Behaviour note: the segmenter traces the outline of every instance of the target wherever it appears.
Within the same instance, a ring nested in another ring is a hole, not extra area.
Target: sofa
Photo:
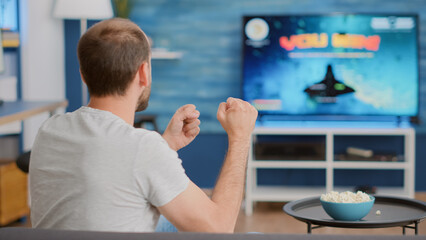
[[[9,227],[5,228],[0,228],[0,240],[12,240],[16,239],[23,240],[51,240],[55,239],[66,240],[95,240],[93,239],[110,240],[116,239],[125,240],[256,240],[301,240],[305,239],[314,240],[382,240],[426,239],[426,235],[411,235],[407,236],[401,235],[394,236],[386,235],[333,235],[311,234],[265,234],[253,233],[221,234],[193,233],[128,233],[106,232],[77,231],[61,230],[54,230],[36,229],[16,227]]]

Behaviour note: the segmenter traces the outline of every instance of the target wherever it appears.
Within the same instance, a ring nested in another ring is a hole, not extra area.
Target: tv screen
[[[243,16],[243,81],[242,85],[243,97],[257,108],[260,114],[287,115],[324,115],[373,116],[417,116],[419,97],[418,32],[418,19],[416,15],[335,14],[325,15],[263,16]]]

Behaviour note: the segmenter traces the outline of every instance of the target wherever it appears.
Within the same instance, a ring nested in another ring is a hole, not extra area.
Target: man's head
[[[97,23],[88,30],[81,38],[78,44],[78,57],[80,64],[80,69],[82,76],[88,87],[90,95],[94,97],[103,97],[112,95],[117,96],[124,96],[128,88],[138,72],[143,63],[147,63],[150,71],[150,47],[147,37],[137,25],[130,21],[125,19],[116,18]],[[146,108],[150,90],[149,87],[141,95],[137,105],[138,110],[142,110]]]

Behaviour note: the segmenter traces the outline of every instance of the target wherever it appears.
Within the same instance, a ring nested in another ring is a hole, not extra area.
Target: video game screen
[[[333,14],[335,15],[253,16],[243,16],[243,81],[242,86],[243,98],[255,106],[261,114],[309,115],[414,116],[418,114],[419,91],[418,58],[418,21],[416,15],[379,15],[357,14]]]

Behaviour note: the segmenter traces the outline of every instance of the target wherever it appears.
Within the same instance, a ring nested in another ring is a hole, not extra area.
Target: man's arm
[[[160,212],[181,231],[210,232],[233,232],[236,222],[242,199],[244,187],[247,159],[251,133],[254,127],[257,116],[257,111],[248,103],[238,99],[229,98],[226,103],[221,103],[219,107],[217,117],[228,135],[228,151],[220,174],[212,195],[211,199],[207,197],[205,193],[192,182],[190,182],[186,190],[171,201],[163,206],[159,207]]]

